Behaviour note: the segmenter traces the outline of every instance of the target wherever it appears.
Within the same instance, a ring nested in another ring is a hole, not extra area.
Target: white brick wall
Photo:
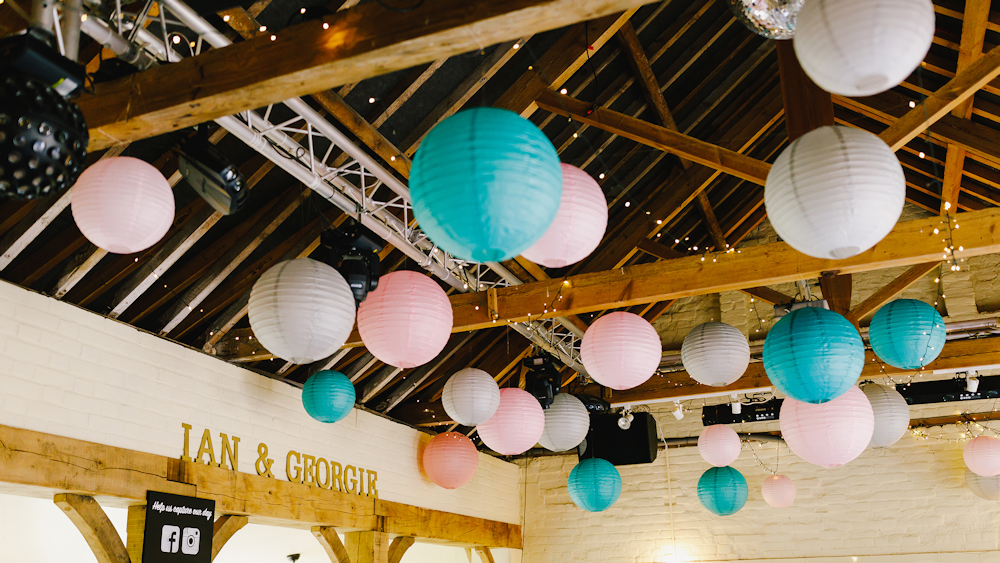
[[[240,437],[239,470],[254,474],[258,442],[267,443],[276,478],[284,478],[285,454],[289,449],[376,471],[379,498],[420,506],[513,523],[520,522],[519,467],[481,453],[478,473],[471,483],[456,491],[443,490],[429,482],[419,468],[418,456],[429,435],[373,414],[355,409],[344,421],[330,425],[315,422],[304,412],[298,389],[54,299],[0,281],[0,424],[178,458],[184,445],[182,423],[191,423],[191,455],[196,454],[203,429],[211,429],[217,462],[221,453],[220,433]]]

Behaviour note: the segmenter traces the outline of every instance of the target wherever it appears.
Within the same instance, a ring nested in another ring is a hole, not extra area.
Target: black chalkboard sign
[[[143,546],[143,563],[211,563],[212,540],[215,506],[215,501],[152,491],[148,491]]]

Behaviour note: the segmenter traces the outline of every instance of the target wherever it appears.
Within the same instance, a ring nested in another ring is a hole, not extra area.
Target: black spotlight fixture
[[[0,40],[0,196],[18,199],[31,199],[61,192],[75,183],[84,167],[89,134],[84,118],[78,107],[67,98],[80,90],[84,82],[84,71],[81,66],[64,57],[47,42],[48,33],[37,29]]]
[[[559,370],[555,361],[550,355],[540,355],[524,359],[522,365],[528,370],[526,376],[527,389],[539,402],[543,409],[548,409],[551,405],[555,396],[560,391],[561,385]]]
[[[248,190],[246,189],[243,176],[235,165],[215,146],[209,142],[204,126],[199,128],[198,134],[182,143],[178,152],[178,163],[179,171],[191,187],[209,203],[215,210],[224,215],[230,215],[240,210],[247,198]]]
[[[359,222],[353,220],[339,228],[325,231],[321,236],[321,245],[327,249],[326,263],[335,268],[341,273],[351,288],[358,305],[366,299],[368,293],[377,289],[380,272],[379,253],[384,247],[384,242],[373,232]]]

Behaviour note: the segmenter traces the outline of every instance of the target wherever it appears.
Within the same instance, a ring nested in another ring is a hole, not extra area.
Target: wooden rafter
[[[884,304],[898,295],[911,285],[939,267],[941,263],[936,261],[922,264],[916,264],[871,295],[851,310],[847,316],[852,322],[857,323],[874,312]]]

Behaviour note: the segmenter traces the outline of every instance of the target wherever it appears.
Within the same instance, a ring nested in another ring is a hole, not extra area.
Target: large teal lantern
[[[900,299],[887,304],[878,311],[873,318],[869,330],[869,339],[875,354],[888,364],[901,369],[918,369],[924,367],[936,358],[942,350],[946,340],[946,331],[943,319],[934,307],[923,302],[909,299]]]
[[[324,370],[312,375],[306,382],[303,388],[302,397],[303,405],[307,413],[313,418],[321,422],[332,423],[339,421],[348,415],[354,407],[356,396],[355,389],[349,378],[340,372],[329,370]]]
[[[519,255],[543,235],[555,217],[562,193],[562,174],[558,156],[551,142],[535,125],[511,111],[485,107],[459,112],[436,125],[423,140],[413,162],[410,179],[410,190],[415,216],[421,228],[435,244],[458,258],[477,261],[503,261]]]
[[[727,516],[738,512],[746,503],[748,496],[748,487],[746,479],[739,471],[729,466],[722,467],[712,467],[703,474],[699,480],[697,490],[699,500],[706,509],[719,516]]]
[[[864,346],[858,332],[848,320],[838,313],[818,307],[804,307],[791,312],[774,325],[766,338],[763,350],[764,367],[771,382],[784,394],[798,401],[816,404],[825,403],[842,395],[857,382],[864,365]]]
[[[622,485],[622,481],[619,473],[615,466],[606,460],[598,458],[583,459],[571,472],[568,479],[568,490],[572,501],[581,508],[590,512],[600,512],[605,510],[615,503],[620,496]]]

